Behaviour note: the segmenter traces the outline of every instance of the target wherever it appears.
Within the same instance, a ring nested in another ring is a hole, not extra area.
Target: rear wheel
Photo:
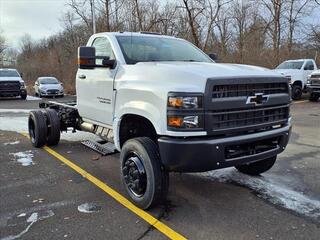
[[[33,146],[39,148],[45,145],[47,140],[47,125],[45,116],[43,112],[41,111],[31,111],[29,116],[28,123],[28,127],[30,139]]]
[[[309,99],[310,101],[314,102],[318,101],[319,97],[320,97],[320,93],[311,93]]]
[[[276,160],[277,156],[275,156],[270,158],[256,162],[251,163],[243,165],[237,166],[236,167],[237,170],[243,173],[250,175],[258,175],[271,169],[274,164]]]
[[[292,99],[295,100],[300,100],[302,96],[302,88],[301,86],[296,84],[297,85],[293,85],[292,88]]]
[[[48,129],[47,134],[47,145],[50,146],[56,145],[59,143],[60,139],[60,120],[58,114],[55,110],[51,109],[48,109],[46,110],[47,120]]]
[[[127,194],[133,203],[143,209],[147,209],[158,204],[165,199],[168,191],[169,181],[169,177],[168,173],[161,165],[160,157],[157,146],[150,138],[144,137],[140,137],[126,141],[121,151],[120,160],[121,158],[121,180]]]

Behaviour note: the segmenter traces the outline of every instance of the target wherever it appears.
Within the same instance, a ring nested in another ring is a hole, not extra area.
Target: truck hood
[[[19,77],[0,77],[0,81],[24,81]]]
[[[209,78],[233,78],[235,79],[243,77],[282,77],[282,75],[274,71],[264,68],[255,66],[234,64],[210,63],[188,62],[143,62],[133,65],[123,65],[123,68],[119,68],[115,85],[116,89],[125,88],[137,88],[149,90],[155,89],[165,95],[168,91],[185,92],[204,92],[208,77]]]
[[[285,76],[289,76],[296,75],[301,73],[301,70],[295,69],[275,69],[272,71],[274,71],[281,74]]]
[[[272,75],[279,76],[279,74],[272,71],[266,68],[255,66],[250,65],[232,64],[210,63],[188,62],[163,62],[151,63],[138,63],[138,65],[142,65],[145,67],[153,67],[161,69],[165,68],[170,71],[183,72],[191,74],[195,74],[205,78],[214,77],[224,77],[228,76],[230,77],[234,76],[235,77],[252,75],[253,76],[263,76],[268,75],[268,76]]]
[[[315,71],[311,73],[311,75],[316,74],[320,74],[320,69],[316,70]]]

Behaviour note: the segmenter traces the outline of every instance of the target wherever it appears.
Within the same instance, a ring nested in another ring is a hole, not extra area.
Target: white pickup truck
[[[307,91],[306,87],[307,85],[308,76],[315,70],[317,69],[317,67],[316,62],[312,59],[299,59],[297,60],[289,60],[285,61],[278,66],[275,70],[277,72],[282,74],[287,77],[290,81],[290,83],[292,90],[292,98],[293,100],[297,100],[301,99],[303,91]]]
[[[309,100],[315,102],[320,98],[320,70],[318,70],[313,72],[308,76],[307,85],[307,89],[310,94]]]
[[[31,142],[36,147],[59,144],[60,132],[68,129],[91,132],[100,136],[105,142],[84,141],[84,144],[102,153],[114,152],[109,145],[112,141],[116,150],[120,151],[120,176],[128,197],[139,207],[146,209],[166,199],[169,181],[169,172],[200,172],[233,166],[243,173],[257,175],[270,169],[274,164],[278,154],[285,150],[291,132],[289,83],[285,77],[273,71],[258,67],[241,65],[216,63],[203,52],[187,41],[178,38],[148,33],[134,33],[118,32],[116,33],[101,33],[91,36],[86,47],[79,47],[79,67],[76,77],[77,102],[65,104],[54,102],[40,103],[41,110],[31,111],[28,122]]]

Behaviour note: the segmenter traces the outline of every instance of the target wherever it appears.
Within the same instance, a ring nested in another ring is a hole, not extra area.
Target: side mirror
[[[78,48],[78,65],[80,69],[92,69],[96,67],[104,67],[113,69],[116,65],[116,60],[110,60],[110,57],[106,56],[96,56],[96,52],[94,47],[92,47],[82,46]],[[96,59],[101,59],[101,65],[96,64]]]
[[[23,73],[20,73],[21,78],[23,78]]]
[[[212,60],[217,61],[218,59],[218,55],[214,53],[209,53],[208,55]]]
[[[96,66],[95,61],[95,48],[93,47],[80,46],[78,49],[78,67],[81,69],[92,69]]]

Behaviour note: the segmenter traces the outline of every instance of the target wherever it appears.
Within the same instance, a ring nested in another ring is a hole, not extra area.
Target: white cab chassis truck
[[[229,64],[217,64],[204,53],[189,42],[178,38],[148,33],[101,33],[91,36],[86,47],[79,47],[79,67],[76,77],[77,102],[66,104],[53,102],[40,104],[41,109],[30,113],[28,123],[31,142],[36,147],[58,144],[61,130],[88,131],[96,134],[106,141],[111,142],[120,153],[120,172],[121,180],[128,196],[137,206],[146,209],[159,203],[166,198],[169,182],[169,172],[200,172],[229,167],[235,167],[241,172],[252,175],[257,175],[270,169],[274,164],[278,154],[285,149],[291,132],[289,84],[287,78],[270,70],[252,66]],[[103,151],[102,144],[91,142],[95,149]]]
[[[289,60],[285,61],[278,66],[275,70],[276,72],[280,73],[286,77],[288,78],[292,91],[292,98],[293,100],[297,100],[301,99],[303,92],[307,92],[307,83],[308,77],[313,71],[317,69],[317,67],[316,62],[312,59],[298,59],[296,60]]]

